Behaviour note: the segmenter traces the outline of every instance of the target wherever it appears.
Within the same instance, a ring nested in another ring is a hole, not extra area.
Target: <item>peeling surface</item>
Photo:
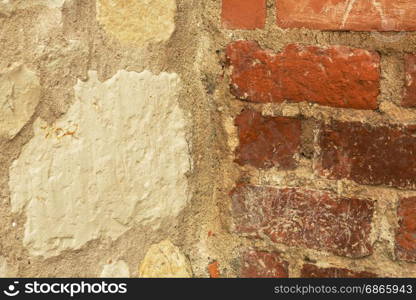
[[[27,218],[23,242],[32,255],[53,256],[66,249],[78,249],[90,240],[109,237],[114,240],[136,224],[144,224],[156,230],[164,219],[178,215],[187,203],[187,181],[184,174],[190,169],[190,161],[185,133],[185,122],[183,114],[177,103],[179,80],[177,75],[165,73],[154,75],[147,70],[141,73],[121,71],[105,82],[98,81],[95,72],[90,72],[88,82],[79,82],[75,88],[77,102],[73,104],[66,115],[50,126],[39,118],[34,125],[35,135],[23,149],[22,153],[10,168],[10,182],[12,212],[25,213]]]

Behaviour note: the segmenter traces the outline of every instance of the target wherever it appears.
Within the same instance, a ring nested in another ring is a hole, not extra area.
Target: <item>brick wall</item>
[[[409,0],[367,1],[293,0],[222,0],[221,27],[229,37],[223,49],[225,93],[230,109],[228,136],[233,161],[232,166],[236,172],[224,212],[229,232],[244,245],[249,245],[251,249],[237,254],[236,277],[358,277],[401,276],[395,270],[403,269],[406,275],[416,274],[416,114],[416,48],[405,41],[416,29],[416,2]]]

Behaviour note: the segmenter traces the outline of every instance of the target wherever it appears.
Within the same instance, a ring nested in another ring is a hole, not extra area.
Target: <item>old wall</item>
[[[416,71],[416,8],[413,1],[346,1],[221,0],[0,0],[0,237],[0,276],[185,277],[331,277],[416,276],[416,186],[415,93]]]

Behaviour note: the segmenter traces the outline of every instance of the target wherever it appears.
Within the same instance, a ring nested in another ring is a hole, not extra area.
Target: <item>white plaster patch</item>
[[[183,113],[178,104],[177,94],[179,87],[178,75],[165,73],[154,75],[148,71],[137,73],[122,70],[106,82],[100,82],[95,72],[90,72],[88,82],[79,82],[75,87],[76,100],[65,116],[50,126],[39,118],[34,125],[35,136],[23,148],[21,155],[10,167],[10,184],[12,212],[25,212],[27,217],[23,242],[32,255],[53,256],[66,249],[78,249],[90,240],[107,237],[115,239],[137,223],[157,229],[165,218],[177,216],[187,203],[187,181],[184,174],[190,169],[190,158],[185,137],[185,121]]]
[[[125,0],[121,1],[115,0],[97,0],[97,19],[103,26],[105,30],[120,41],[142,45],[149,43],[155,43],[168,40],[174,31],[175,27],[174,19],[176,12],[176,0]]]
[[[130,277],[130,273],[129,268],[126,262],[122,260],[118,260],[120,261],[112,262],[114,263],[104,265],[103,269],[100,275],[100,277],[105,278],[126,278]]]
[[[31,71],[23,65],[14,65],[9,69],[2,73],[0,71],[0,137],[11,139],[18,133],[29,120],[31,118],[40,99],[40,87],[39,80],[35,72]]]

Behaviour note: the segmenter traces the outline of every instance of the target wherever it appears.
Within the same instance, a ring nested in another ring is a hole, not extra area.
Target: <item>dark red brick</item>
[[[310,264],[304,264],[301,271],[301,277],[304,278],[374,278],[378,277],[376,274],[368,272],[362,272],[352,271],[348,269],[342,268],[320,268],[314,265]]]
[[[228,63],[232,68],[231,81],[231,91],[237,98],[249,101],[263,103],[272,102],[279,103],[284,101],[301,102],[306,101],[334,107],[361,109],[376,109],[379,92],[380,70],[379,71],[380,58],[377,53],[359,49],[355,49],[343,46],[335,46],[324,48],[294,44],[289,45],[280,53],[274,54],[270,51],[261,49],[256,42],[244,41],[237,41],[228,46],[226,52]]]
[[[303,28],[325,30],[341,30],[364,31],[412,31],[416,30],[416,2],[413,0],[380,0],[376,1],[364,0],[295,0],[276,0],[277,12],[277,22],[280,27],[285,28]]]
[[[396,234],[396,254],[399,259],[404,260],[412,261],[416,261],[416,196],[411,198],[405,198],[400,200],[398,211],[399,223],[399,227]]]
[[[416,107],[416,55],[406,55],[405,59],[406,79],[405,92],[403,100],[403,106],[408,107]]]
[[[384,126],[375,127],[357,122],[340,122],[334,121],[328,125],[323,125],[319,137],[319,143],[321,150],[321,155],[317,165],[318,173],[327,178],[332,179],[340,179],[344,178],[349,179],[361,184],[376,185],[383,185],[404,188],[416,188],[416,126],[410,126],[406,127]]]
[[[301,142],[301,121],[296,119],[283,117],[264,117],[258,112],[251,110],[245,110],[235,118],[235,124],[238,128],[239,145],[236,150],[236,162],[242,165],[251,165],[260,168],[269,168],[275,166],[279,166],[283,169],[289,169],[296,166],[296,161],[294,156],[299,150]]]
[[[293,246],[310,248],[320,250],[325,250],[341,256],[354,257],[363,257],[372,253],[372,243],[370,239],[372,216],[373,218],[374,205],[373,201],[350,198],[341,198],[327,192],[291,188],[279,189],[270,187],[247,185],[238,185],[232,192],[232,214],[234,221],[234,231],[249,237],[259,238],[263,235],[268,236],[272,241]]]
[[[222,0],[222,23],[224,28],[231,29],[251,29],[264,28],[265,24],[266,16],[266,0]]]
[[[251,250],[243,254],[240,273],[240,277],[245,278],[286,278],[289,276],[288,269],[288,262],[281,259],[280,255],[276,252],[271,252]]]

